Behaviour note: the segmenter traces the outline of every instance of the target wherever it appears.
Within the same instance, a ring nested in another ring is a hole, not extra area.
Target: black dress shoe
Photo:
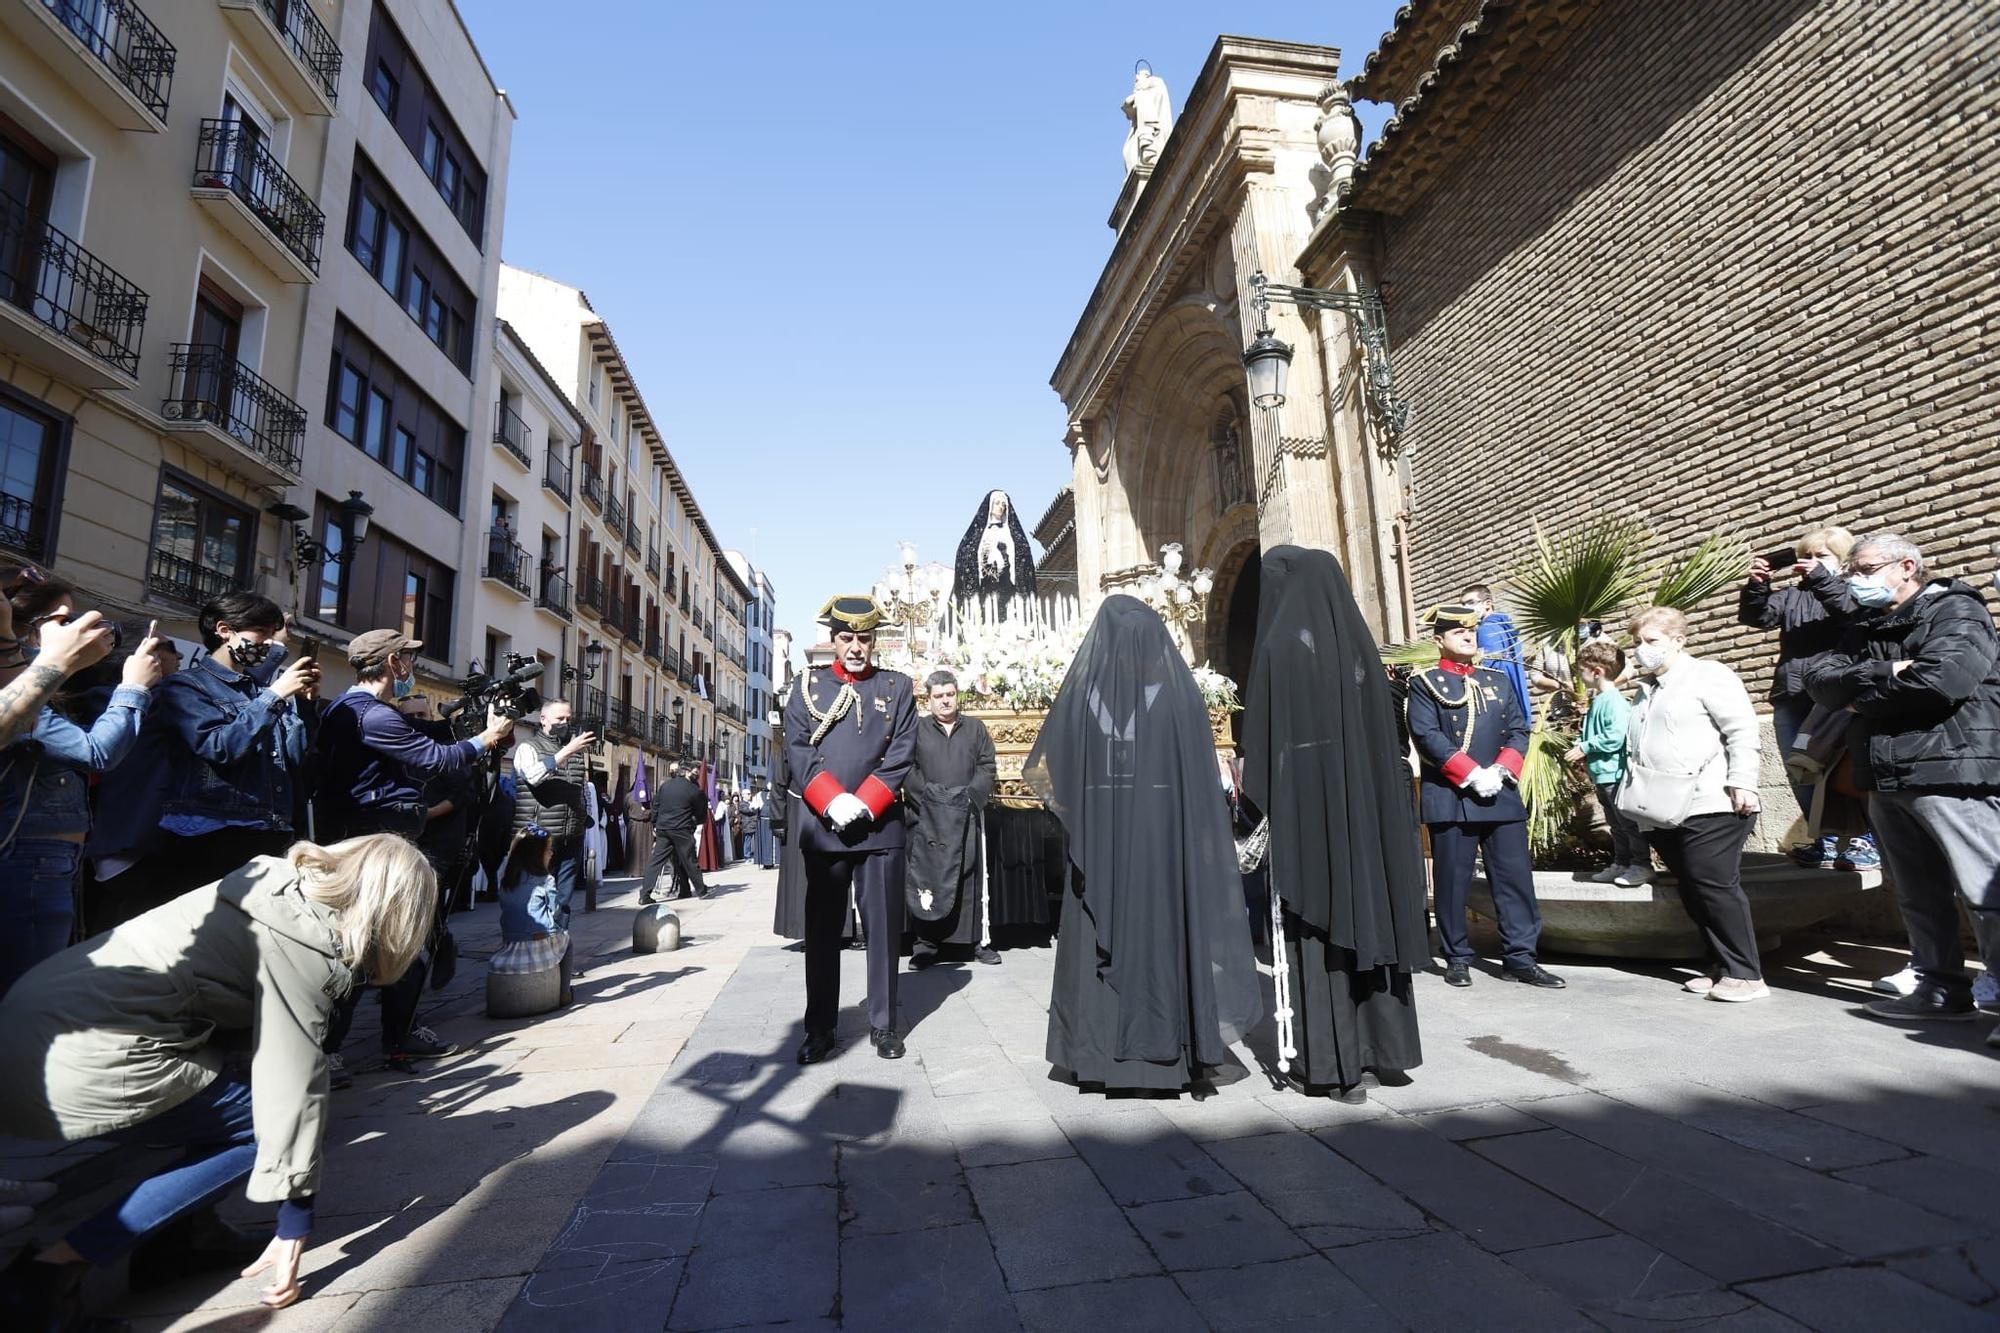
[[[974,957],[977,962],[987,965],[999,965],[1003,962],[1001,956],[994,950],[987,946],[982,945],[975,948]]]
[[[1527,968],[1508,967],[1504,969],[1505,975],[1512,980],[1540,988],[1559,989],[1566,988],[1566,981],[1537,964]]]
[[[797,1062],[801,1065],[808,1065],[821,1062],[833,1054],[836,1048],[836,1039],[832,1032],[809,1033],[797,1051]]]
[[[925,946],[919,945],[913,949],[910,959],[909,966],[914,971],[920,971],[928,968],[938,961],[938,950],[933,946]]]
[[[1363,1104],[1368,1100],[1366,1089],[1359,1084],[1346,1087],[1335,1086],[1329,1090],[1328,1095],[1332,1100],[1351,1105]]]
[[[905,1053],[904,1041],[894,1030],[871,1028],[870,1038],[880,1058],[892,1060],[902,1058]]]
[[[1456,987],[1469,987],[1472,983],[1469,966],[1464,960],[1455,959],[1448,962],[1444,974],[1446,984]]]

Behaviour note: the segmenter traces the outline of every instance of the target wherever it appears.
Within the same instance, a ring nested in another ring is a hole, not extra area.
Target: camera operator
[[[328,706],[321,721],[318,748],[320,761],[319,798],[315,804],[321,843],[375,833],[395,833],[414,841],[422,834],[428,814],[423,785],[434,776],[467,771],[477,759],[510,736],[514,721],[494,710],[484,731],[469,740],[454,743],[447,723],[412,720],[388,701],[407,699],[414,691],[414,653],[423,643],[394,630],[369,630],[350,641],[346,652],[360,682]],[[413,1025],[427,967],[420,963],[382,990],[382,1048],[391,1064],[449,1055],[456,1047]],[[351,1081],[339,1058],[359,997],[356,990],[334,1010],[325,1042],[337,1087]]]
[[[585,810],[583,788],[589,778],[584,754],[597,738],[595,733],[572,734],[572,707],[566,700],[546,700],[539,713],[539,725],[513,750],[512,759],[517,786],[513,825],[516,833],[533,824],[549,832],[552,870],[555,876],[558,925],[567,930],[570,918],[570,900],[581,879],[584,835],[591,824]],[[573,969],[572,975],[581,976],[581,969]]]
[[[284,613],[277,603],[253,592],[234,592],[206,603],[198,617],[204,646],[187,666],[162,682],[135,751],[99,786],[100,815],[88,846],[98,884],[89,901],[87,930],[94,935],[194,888],[214,882],[258,855],[280,856],[305,831],[296,824],[295,809],[304,794],[309,744],[306,714],[319,678],[318,663],[307,657],[285,664]]]

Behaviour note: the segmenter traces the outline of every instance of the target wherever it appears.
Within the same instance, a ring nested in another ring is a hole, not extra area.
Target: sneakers
[[[1882,863],[1881,856],[1872,835],[1863,834],[1850,839],[1844,852],[1833,858],[1833,869],[1849,873],[1879,869]]]
[[[1839,838],[1830,834],[1814,842],[1798,844],[1790,848],[1789,855],[1794,862],[1804,868],[1822,868],[1837,857],[1839,848]]]
[[[1626,870],[1626,866],[1614,863],[1589,876],[1589,882],[1601,884],[1614,883]]]
[[[1872,990],[1899,997],[1905,997],[1914,993],[1921,980],[1912,961],[1897,973],[1874,980],[1871,984]]]
[[[455,1043],[441,1040],[433,1030],[422,1025],[412,1029],[394,1051],[388,1053],[391,1060],[429,1059],[445,1057],[454,1053],[458,1049]]]
[[[345,1067],[344,1056],[338,1052],[327,1055],[327,1065],[330,1088],[336,1090],[352,1087],[354,1077]]]
[[[1886,1020],[1902,1022],[1969,1021],[1977,1012],[1970,998],[1954,999],[1940,989],[1920,988],[1909,996],[1870,1002],[1864,1008],[1869,1015]]]
[[[1653,876],[1653,870],[1650,864],[1637,864],[1617,868],[1619,872],[1611,882],[1622,887],[1638,887],[1651,883]]]
[[[1681,987],[1686,992],[1699,995],[1707,995],[1713,990],[1717,983],[1717,978],[1705,975],[1699,975],[1684,982]]]
[[[980,945],[974,949],[974,957],[977,962],[984,965],[999,965],[1003,962],[998,952],[986,945]]]
[[[1743,1003],[1768,998],[1770,994],[1768,986],[1760,979],[1749,979],[1726,977],[1716,980],[1707,993],[1707,998],[1712,1001]]]
[[[1979,1009],[1988,1012],[2000,1012],[2000,978],[1991,971],[1982,971],[1974,980],[1972,996],[1975,1004]]]

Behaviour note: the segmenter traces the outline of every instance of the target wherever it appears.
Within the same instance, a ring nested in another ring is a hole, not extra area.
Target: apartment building
[[[562,390],[582,423],[573,472],[570,539],[564,551],[572,590],[575,633],[565,639],[572,700],[581,721],[607,738],[605,759],[621,785],[648,758],[680,754],[724,765],[724,742],[735,739],[739,765],[743,732],[740,684],[733,709],[728,706],[718,644],[740,651],[740,638],[718,623],[718,591],[727,587],[738,610],[748,594],[719,555],[722,548],[658,428],[610,327],[578,287],[508,264],[500,277],[499,314]],[[505,506],[496,481],[491,498]]]
[[[484,428],[490,357],[474,355],[490,317],[511,115],[448,0],[0,0],[0,555],[40,562],[110,609],[192,640],[197,606],[230,588],[255,587],[298,611],[303,636],[341,644],[354,631],[388,623],[420,627],[439,670],[464,659],[450,616],[469,544],[449,484],[429,482],[427,496],[368,453],[461,466],[466,431]],[[355,380],[328,374],[337,355],[363,368]],[[422,166],[433,129],[443,150]]]
[[[776,707],[775,622],[776,594],[767,576],[740,551],[724,552],[730,567],[750,594],[744,608],[745,650],[746,775],[754,786],[767,782],[773,770],[771,748],[774,743],[781,743],[769,718]]]

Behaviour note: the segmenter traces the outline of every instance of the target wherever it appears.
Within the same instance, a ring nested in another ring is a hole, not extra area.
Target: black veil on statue
[[[1220,785],[1210,718],[1199,689],[1158,614],[1130,596],[1107,598],[1075,658],[1024,766],[1024,778],[1066,828],[1075,877],[1062,906],[1047,1058],[1082,1081],[1118,1088],[1178,1088],[1227,1059],[1227,1047],[1255,1025],[1262,1008],[1229,815]]]
[[[1258,626],[1242,727],[1242,794],[1269,819],[1270,843],[1265,862],[1272,887],[1283,901],[1300,1072],[1306,1084],[1352,1087],[1365,1070],[1407,1070],[1421,1061],[1409,974],[1430,965],[1423,867],[1403,741],[1380,651],[1333,554],[1285,545],[1263,556]]]
[[[1003,610],[1015,598],[1030,598],[1037,592],[1034,562],[1028,537],[1010,497],[1002,490],[987,492],[958,547],[954,567],[952,602],[958,606],[988,596],[996,598]],[[992,543],[996,553],[1006,554],[1011,544],[1011,556],[999,572],[981,568],[981,554],[990,527],[1004,527],[1007,541]],[[990,515],[996,499],[1007,506],[1004,521],[995,526]]]

